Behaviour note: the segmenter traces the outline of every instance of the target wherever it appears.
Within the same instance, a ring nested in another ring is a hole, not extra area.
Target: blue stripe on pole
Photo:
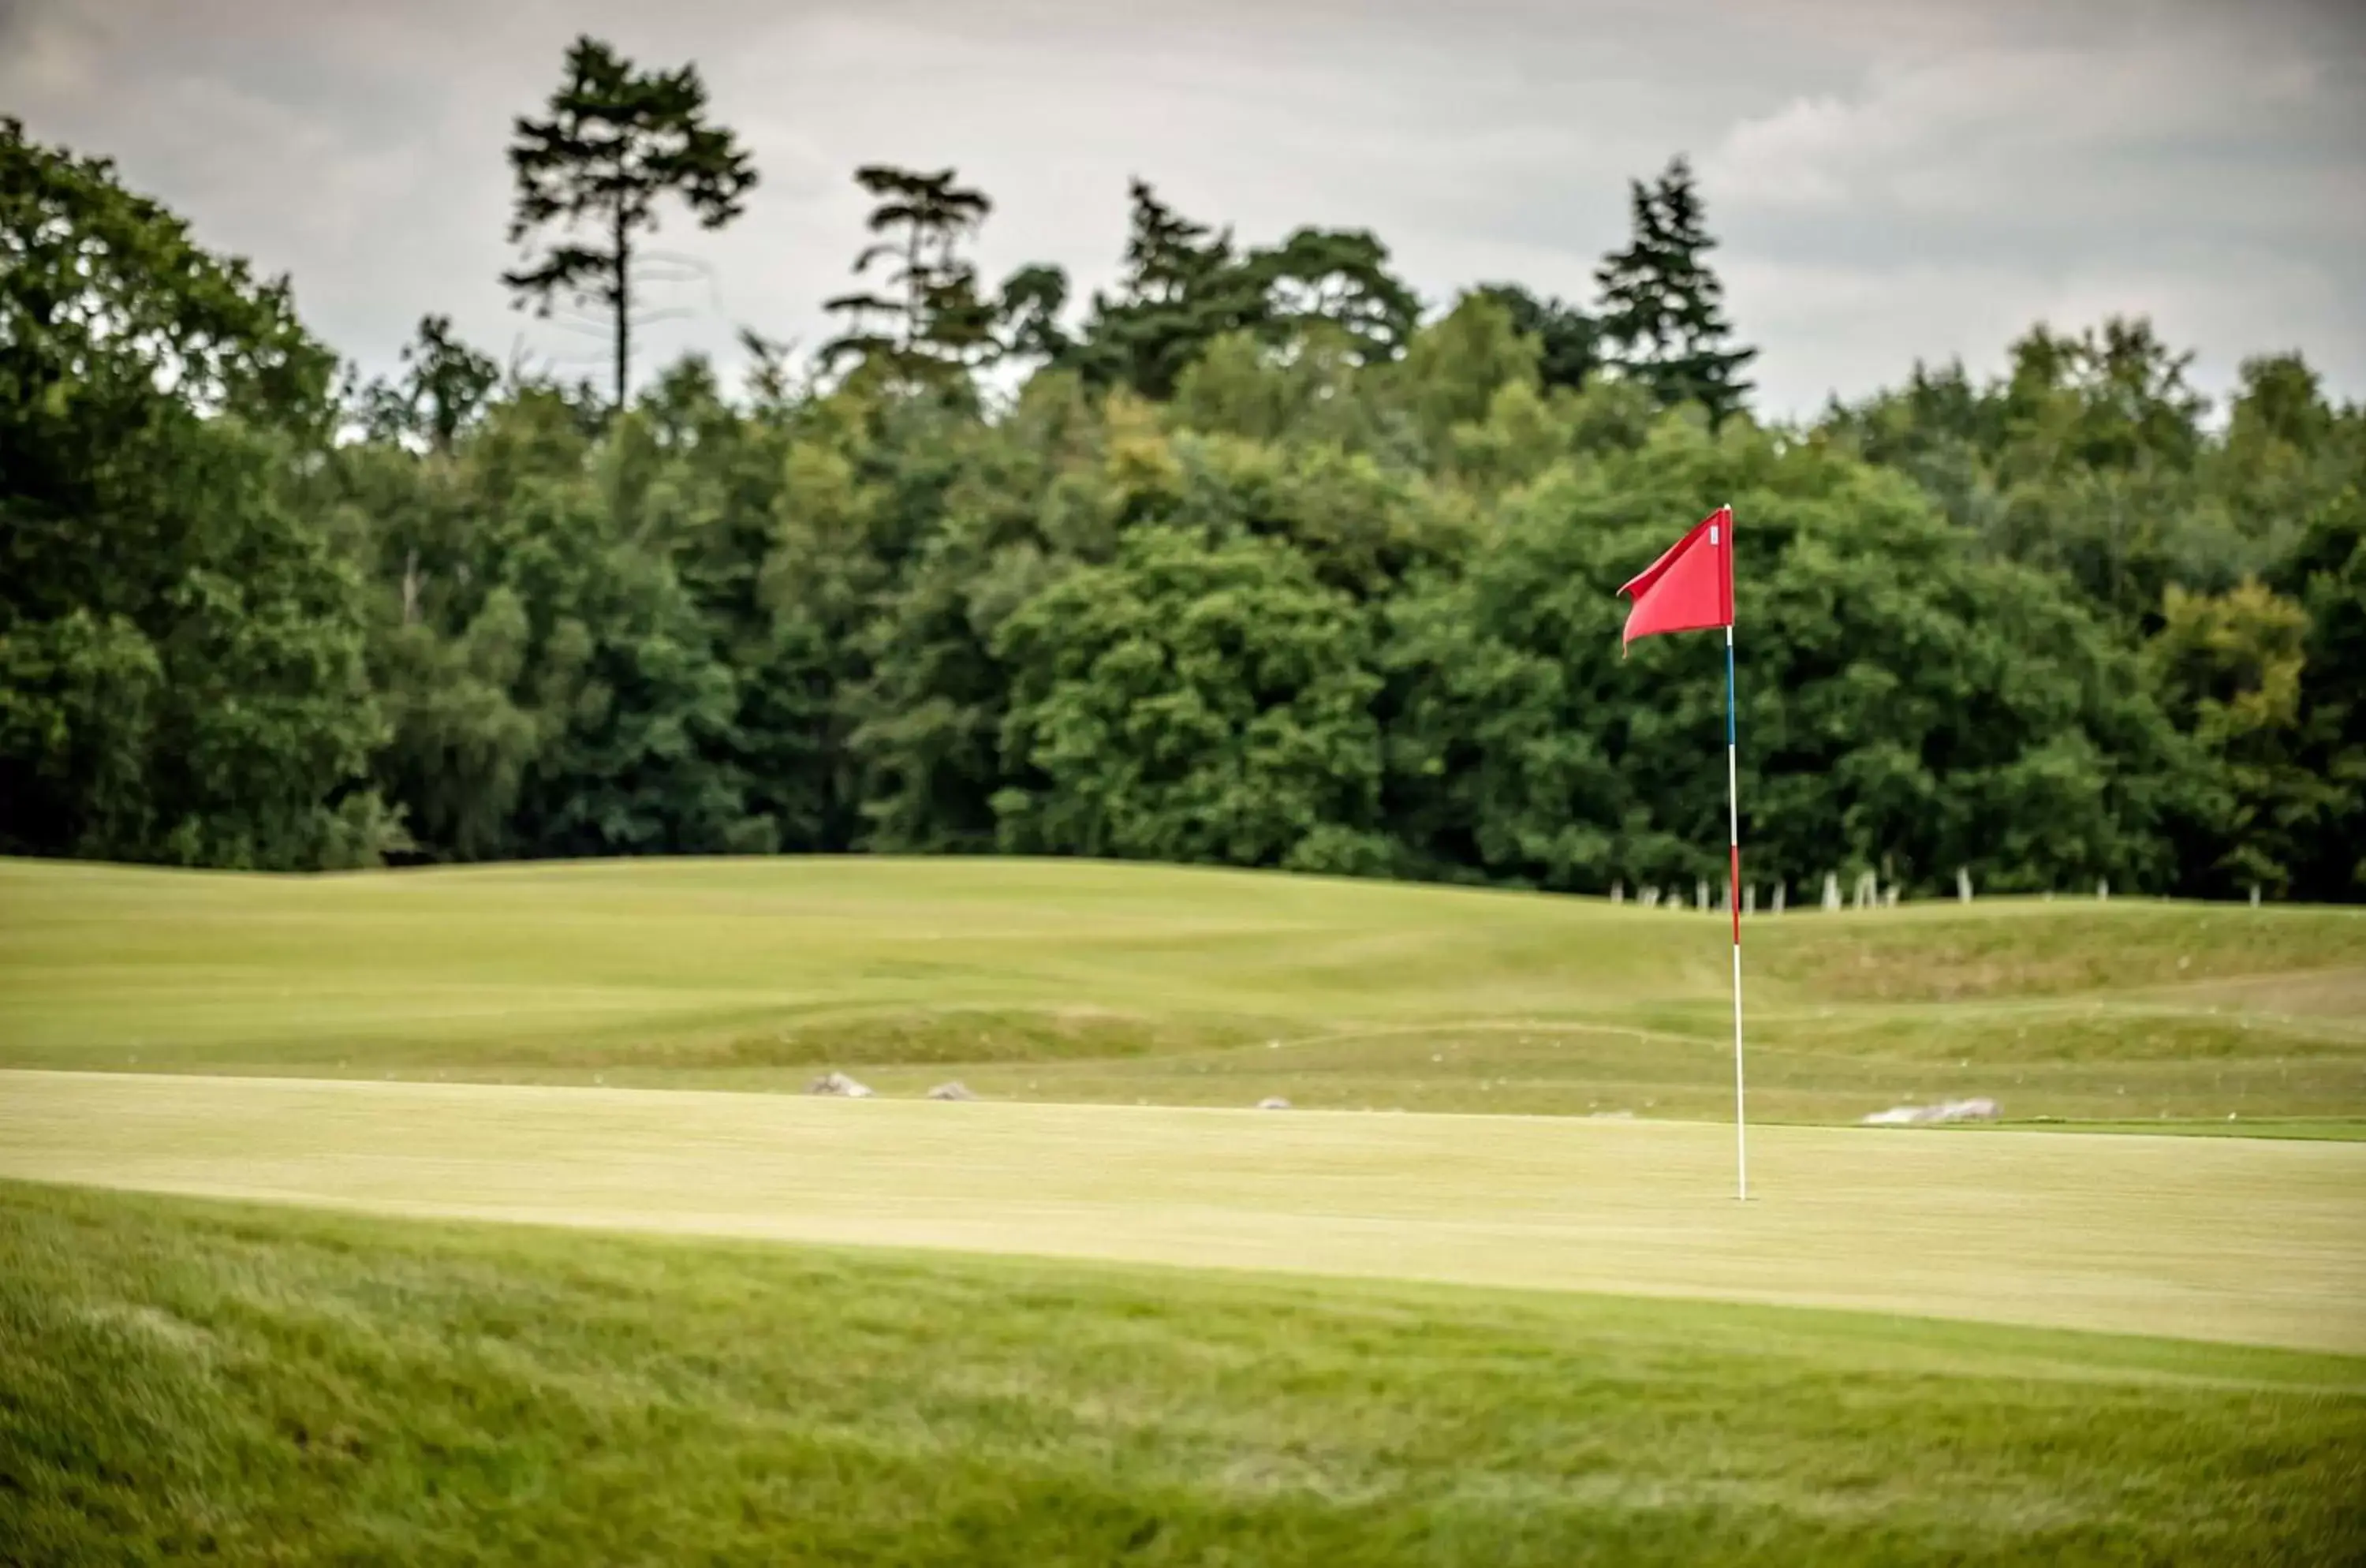
[[[1732,640],[1729,634],[1726,649],[1728,714],[1728,736],[1729,748],[1737,744],[1735,694],[1734,654]]]

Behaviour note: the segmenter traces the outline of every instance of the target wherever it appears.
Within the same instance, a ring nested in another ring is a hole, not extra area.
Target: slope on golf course
[[[2366,1550],[2366,1361],[2277,1351],[1798,1310],[931,1256],[923,1258],[337,1215],[0,1185],[0,1561],[747,1562],[868,1564],[1564,1564],[1587,1562],[2338,1563]]]
[[[1732,1094],[1725,917],[1577,899],[1211,871],[1077,863],[776,859],[511,866],[293,878],[0,861],[0,1066],[790,1089],[833,1066],[897,1094],[955,1077],[989,1098],[1247,1105],[1273,1094],[1313,1107],[1727,1116]],[[1962,1094],[1996,1098],[2009,1117],[2210,1124],[2366,1117],[2366,911],[2059,899],[1757,917],[1746,925],[1752,1103],[1768,1120],[1852,1120],[1893,1103]]]

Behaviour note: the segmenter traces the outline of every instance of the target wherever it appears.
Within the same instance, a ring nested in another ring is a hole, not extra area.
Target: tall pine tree
[[[1049,264],[1031,264],[1016,270],[1002,285],[997,304],[1001,328],[1000,351],[1003,355],[1041,363],[1057,362],[1070,354],[1074,342],[1059,319],[1068,301],[1069,281],[1064,270]]]
[[[1596,314],[1606,358],[1649,388],[1663,406],[1694,400],[1718,421],[1741,409],[1752,384],[1741,378],[1741,369],[1757,355],[1755,349],[1730,346],[1731,329],[1723,313],[1721,284],[1704,258],[1716,244],[1704,227],[1702,208],[1687,160],[1679,154],[1656,182],[1630,182],[1632,233],[1628,246],[1606,256],[1595,275],[1602,294]]]
[[[620,408],[627,396],[632,328],[650,319],[635,312],[637,235],[657,228],[656,204],[667,195],[676,196],[705,229],[717,229],[738,216],[757,173],[729,130],[707,123],[705,90],[694,64],[666,72],[641,73],[603,41],[580,36],[568,51],[564,82],[549,101],[546,119],[517,118],[509,155],[517,186],[510,238],[516,244],[545,230],[556,231],[554,242],[528,265],[502,276],[521,305],[530,301],[546,317],[558,299],[607,316],[612,329],[614,401]]]
[[[1149,184],[1137,178],[1130,184],[1131,214],[1123,272],[1114,297],[1097,291],[1074,360],[1089,380],[1125,385],[1155,400],[1170,397],[1182,372],[1210,342],[1225,333],[1256,327],[1267,321],[1266,281],[1236,254],[1230,229],[1218,230],[1186,217],[1162,201]]]
[[[847,317],[850,328],[819,350],[826,367],[851,359],[887,366],[900,380],[921,382],[939,379],[997,353],[996,307],[981,294],[974,265],[959,254],[960,243],[981,225],[993,205],[983,192],[958,185],[953,168],[926,173],[874,164],[857,170],[856,180],[876,203],[866,225],[877,238],[860,254],[852,271],[866,279],[875,265],[885,265],[884,291],[851,293],[826,301],[826,310]]]

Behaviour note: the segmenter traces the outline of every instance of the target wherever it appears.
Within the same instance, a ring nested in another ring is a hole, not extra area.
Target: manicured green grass
[[[904,1094],[952,1077],[993,1098],[1244,1105],[1272,1094],[1325,1108],[1727,1115],[1731,1096],[1724,920],[1577,899],[1077,862],[766,860],[534,865],[291,879],[0,861],[0,1066],[794,1089],[830,1066]],[[2061,899],[1757,919],[1748,930],[1752,1076],[1759,1114],[1780,1121],[1851,1120],[1898,1101],[1977,1093],[2000,1100],[2009,1117],[2188,1122],[2366,1117],[2366,912]]]
[[[0,1561],[70,1563],[164,1560],[597,1562],[1564,1564],[1594,1562],[2336,1563],[2366,1554],[2366,1361],[2282,1352],[1778,1309],[1146,1271],[1009,1259],[918,1258],[404,1222],[0,1185]]]
[[[2043,1130],[2083,1133],[2160,1134],[2166,1133],[2197,1136],[2349,1142],[2366,1141],[2366,1120],[2271,1119],[2263,1121],[2188,1122],[2184,1122],[2091,1121],[2088,1122],[2052,1121],[2031,1123],[1962,1123],[1949,1130],[1976,1133],[1995,1130]]]
[[[1750,930],[1753,1105],[1800,1123],[1952,1094],[1992,1094],[2014,1115],[2234,1138],[1761,1126],[1749,1204],[1732,1192],[1730,1111],[1722,922],[1585,900],[1079,863],[762,860],[266,878],[0,862],[0,1176],[381,1212],[373,1216],[0,1186],[0,1560],[763,1561],[865,1562],[2335,1562],[2366,1547],[2366,919],[2355,912],[2037,901],[1758,920]],[[959,1077],[988,1104],[682,1092],[797,1089],[823,1066],[849,1068],[895,1097]],[[1304,1107],[1621,1113],[1641,1120],[1247,1112],[1275,1093]],[[752,1238],[934,1250],[812,1253]]]
[[[1753,1198],[1736,1202],[1731,1128],[1702,1123],[889,1100],[507,1086],[0,1072],[0,1176],[377,1210],[724,1235],[1821,1305],[2366,1353],[2366,1143],[1797,1127],[1760,1128],[1752,1142]]]

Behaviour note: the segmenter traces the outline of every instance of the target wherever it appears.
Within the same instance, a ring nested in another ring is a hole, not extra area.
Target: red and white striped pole
[[[1733,619],[1729,609],[1726,628],[1726,693],[1728,700],[1729,866],[1729,905],[1731,915],[1738,1201],[1747,1200],[1746,1124],[1742,1032],[1740,857],[1738,824],[1738,743],[1736,712]],[[1732,528],[1732,513],[1729,502],[1725,509],[1726,527]]]

